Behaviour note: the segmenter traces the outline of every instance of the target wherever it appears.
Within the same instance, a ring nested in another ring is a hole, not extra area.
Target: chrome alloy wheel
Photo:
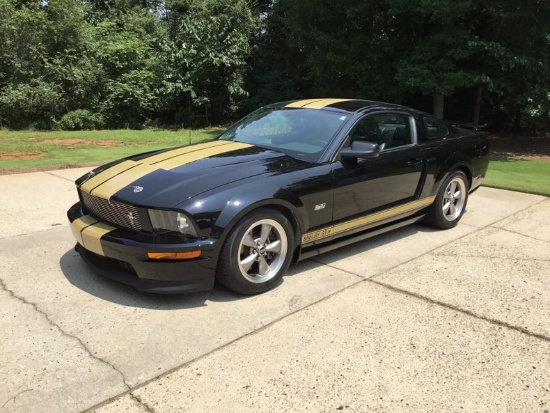
[[[448,184],[445,190],[442,201],[442,210],[444,218],[448,221],[453,221],[460,217],[466,202],[467,196],[466,184],[460,176],[455,176]]]
[[[245,234],[241,240],[239,246],[238,266],[243,277],[247,280],[253,283],[262,283],[271,279],[276,276],[284,264],[287,253],[288,245],[288,240],[283,227],[277,221],[270,219],[262,219],[253,223],[245,232]]]

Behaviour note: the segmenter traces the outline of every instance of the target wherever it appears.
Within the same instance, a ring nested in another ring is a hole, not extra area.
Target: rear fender
[[[463,171],[466,175],[469,181],[469,186],[471,186],[472,180],[472,167],[471,163],[466,155],[462,153],[456,152],[451,154],[443,164],[440,170],[435,179],[435,183],[431,195],[436,195],[438,192],[442,182],[446,179],[451,172],[457,169]]]

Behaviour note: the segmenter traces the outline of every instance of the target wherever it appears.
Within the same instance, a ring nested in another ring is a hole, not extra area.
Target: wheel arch
[[[428,207],[426,216],[424,218],[426,222],[435,227],[441,229],[448,229],[457,225],[465,210],[469,192],[468,183],[471,178],[468,177],[468,170],[461,165],[457,165],[445,174],[443,179],[439,185],[433,203]],[[456,186],[451,186],[451,182],[456,179],[460,176],[460,189],[456,189]]]
[[[294,232],[294,243],[297,248],[305,225],[299,206],[294,205],[288,201],[276,198],[258,200],[237,211],[232,203],[228,202],[226,207],[221,213],[216,222],[216,227],[213,232],[217,232],[220,243],[222,246],[239,221],[249,214],[257,210],[264,208],[269,209],[273,209],[283,214],[290,222]]]
[[[459,170],[463,172],[466,176],[468,180],[468,188],[471,188],[472,184],[473,177],[472,172],[470,168],[463,164],[459,165],[458,165],[453,169],[455,170]]]
[[[447,160],[443,165],[439,173],[436,177],[434,186],[432,190],[432,195],[436,195],[438,192],[441,185],[445,180],[453,171],[458,170],[463,172],[466,176],[468,180],[468,184],[469,188],[471,188],[473,177],[472,169],[473,169],[472,165],[468,158],[465,154],[457,153],[453,153]]]

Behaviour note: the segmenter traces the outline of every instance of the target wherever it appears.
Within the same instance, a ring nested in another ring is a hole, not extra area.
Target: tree
[[[477,57],[477,67],[487,78],[481,85],[491,93],[486,95],[488,112],[486,118],[493,126],[519,129],[523,127],[548,127],[547,120],[550,114],[550,2],[535,0],[526,0],[520,4],[509,0],[490,1],[484,0],[475,3],[470,16],[475,36],[470,43]]]
[[[173,34],[173,42],[168,51],[167,62],[169,69],[164,85],[164,94],[174,112],[174,120],[185,119],[190,122],[197,119],[203,119],[201,123],[222,122],[236,110],[238,101],[247,94],[243,88],[243,78],[246,68],[246,59],[250,52],[250,39],[256,27],[257,22],[245,0],[204,0],[178,3],[168,10],[168,18],[171,23]]]
[[[168,43],[167,34],[156,16],[144,9],[136,8],[120,14],[117,21],[103,20],[93,28],[94,39],[93,50],[94,58],[101,67],[102,73],[94,99],[91,103],[92,108],[103,116],[108,125],[118,127],[141,127],[147,120],[156,116],[163,106],[161,91],[165,70],[162,54]]]
[[[433,113],[443,118],[445,98],[469,90],[472,97],[468,105],[471,118],[478,123],[483,99],[490,103],[484,119],[494,121],[504,114],[520,126],[523,119],[538,117],[539,121],[548,111],[550,19],[550,2],[538,0],[528,0],[520,4],[511,0],[422,0],[418,3],[402,0],[343,0],[336,3],[326,0],[277,0],[267,7],[264,29],[257,37],[252,69],[247,81],[254,92],[249,100],[252,104],[303,96],[351,96],[398,102],[417,94],[433,96]]]
[[[86,52],[89,40],[88,27],[85,22],[82,4],[77,0],[51,0],[46,3],[36,1],[20,2],[9,0],[0,0],[0,41],[3,46],[0,50],[0,117],[7,126],[22,127],[34,124],[40,127],[50,127],[56,119],[72,107],[77,107],[88,98],[87,93],[94,69],[90,63]]]

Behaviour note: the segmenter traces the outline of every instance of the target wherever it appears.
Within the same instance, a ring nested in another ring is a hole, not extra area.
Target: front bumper
[[[109,278],[132,286],[142,291],[161,293],[176,293],[206,291],[212,289],[214,285],[217,259],[219,253],[215,239],[202,239],[183,242],[178,238],[147,233],[138,233],[113,227],[101,222],[82,211],[81,204],[77,203],[70,208],[67,214],[71,225],[71,229],[77,241],[76,250],[86,262],[97,272]],[[201,250],[201,257],[184,260],[157,260],[147,258],[147,252],[187,252]]]

